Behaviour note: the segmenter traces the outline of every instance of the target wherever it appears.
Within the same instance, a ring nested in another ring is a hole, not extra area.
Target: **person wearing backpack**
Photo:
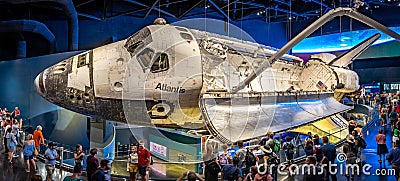
[[[337,155],[336,156],[336,151],[335,146],[331,143],[329,143],[329,140],[327,136],[323,136],[322,139],[322,143],[323,145],[321,147],[322,150],[324,155],[326,156],[329,162],[328,165],[329,167],[327,168],[331,168],[331,165],[333,165]],[[336,181],[337,179],[336,174],[331,174],[331,172],[328,172],[329,176],[331,177],[331,181]]]
[[[246,172],[246,157],[247,149],[245,149],[242,141],[238,141],[237,144],[237,145],[239,148],[235,153],[234,157],[237,157],[239,160],[238,166],[243,170],[246,175],[249,172]]]
[[[287,141],[283,144],[283,148],[285,151],[286,161],[290,164],[293,160],[294,159],[295,149],[294,151],[295,148],[289,136],[286,136],[285,140]]]
[[[205,171],[204,176],[205,174],[205,180],[210,181],[219,181],[218,176],[218,175],[221,171],[221,167],[220,166],[216,160],[217,159],[210,159],[212,160],[207,160],[204,162],[205,166]]]
[[[242,173],[242,169],[238,166],[239,160],[239,158],[235,156],[232,161],[232,164],[225,165],[222,169],[221,176],[222,180],[225,181],[235,181],[242,180],[243,175]]]
[[[274,134],[272,132],[268,132],[268,141],[266,142],[266,146],[267,144],[270,148],[274,149],[276,142],[277,141],[273,138]]]
[[[267,163],[267,167],[268,171],[272,171],[272,173],[269,173],[271,177],[275,180],[277,180],[277,167],[279,164],[279,159],[276,153],[267,145],[261,148],[264,152],[265,153],[264,156],[265,162]]]
[[[346,141],[343,145],[343,153],[346,154],[347,160],[346,159],[346,164],[354,164],[356,163],[357,155],[357,149],[355,144],[355,140],[353,136],[351,135],[347,135],[346,140]],[[350,178],[351,180],[353,176],[354,178],[354,175],[350,175],[351,173],[351,171],[349,171],[345,176]]]
[[[360,136],[356,130],[352,130],[354,131],[350,134],[354,137],[355,142],[356,141],[358,141],[358,145],[357,146],[361,149],[365,149],[367,145],[364,139],[362,139],[364,138]]]

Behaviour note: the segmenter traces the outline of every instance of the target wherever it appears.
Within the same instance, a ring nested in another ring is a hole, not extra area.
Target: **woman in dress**
[[[7,132],[6,135],[8,151],[8,160],[10,164],[12,164],[12,160],[14,153],[16,150],[17,143],[15,135],[12,133],[12,129],[13,128],[9,127],[6,132]]]
[[[385,158],[385,154],[389,153],[388,152],[388,149],[386,143],[386,137],[383,133],[383,130],[380,128],[378,132],[380,134],[376,135],[377,147],[377,154],[379,155],[380,159],[378,161],[380,164],[382,161],[382,155],[383,157],[384,158]]]
[[[33,159],[34,155],[34,148],[35,150],[33,136],[34,135],[30,134],[28,135],[27,136],[27,142],[26,140],[23,144],[23,151],[24,159],[26,163],[26,172],[29,173],[30,171],[30,162],[31,162],[35,172],[36,172],[37,169],[36,168],[35,160]]]

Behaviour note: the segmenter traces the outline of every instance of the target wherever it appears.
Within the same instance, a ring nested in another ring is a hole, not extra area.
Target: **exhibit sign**
[[[360,87],[364,87],[363,86],[365,87],[365,91],[367,94],[371,93],[376,94],[374,93],[379,93],[380,91],[380,83],[372,83],[368,84],[361,84]]]
[[[153,142],[150,142],[150,152],[154,153],[158,155],[166,158],[167,156],[167,147],[164,146]]]

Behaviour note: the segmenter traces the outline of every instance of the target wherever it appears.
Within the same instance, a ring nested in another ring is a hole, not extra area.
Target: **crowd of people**
[[[15,107],[13,111],[9,112],[7,108],[1,109],[0,109],[1,131],[1,144],[4,149],[4,154],[8,154],[8,163],[12,166],[13,162],[13,158],[18,156],[15,155],[17,147],[22,145],[21,140],[21,136],[19,131],[22,125],[22,119],[19,119],[20,113],[19,107]]]
[[[10,114],[7,108],[0,109],[1,131],[1,145],[4,150],[4,154],[7,154],[7,159],[9,163],[10,167],[12,167],[14,162],[14,158],[18,157],[16,153],[17,148],[20,148],[25,164],[25,169],[26,173],[37,173],[37,167],[36,162],[38,154],[43,154],[46,173],[46,180],[50,181],[53,180],[53,176],[55,169],[56,162],[60,160],[60,154],[55,143],[51,142],[46,144],[43,134],[43,127],[39,125],[36,128],[32,133],[25,136],[23,131],[20,130],[24,121],[20,118],[21,112],[17,106]],[[97,157],[98,149],[94,148],[90,149],[90,155],[86,156],[81,145],[77,144],[75,148],[73,156],[74,162],[74,166],[72,175],[64,177],[64,181],[79,181],[84,167],[83,163],[86,158],[86,175],[89,181],[111,181],[111,160],[103,160],[99,161]],[[130,180],[136,180],[137,174],[138,172],[141,177],[141,181],[145,181],[149,179],[149,166],[151,159],[150,152],[145,147],[144,142],[140,141],[138,146],[132,146],[132,153],[128,156],[129,164]],[[36,174],[31,177],[32,180],[42,180],[41,176]]]
[[[243,142],[239,141],[229,149],[226,145],[222,145],[223,151],[219,153],[206,153],[202,156],[206,159],[205,164],[205,180],[209,181],[225,180],[229,181],[234,180],[258,181],[269,180],[267,181],[278,180],[278,173],[277,169],[282,169],[280,166],[282,161],[285,169],[289,173],[288,178],[294,180],[295,175],[288,170],[294,162],[295,147],[292,139],[288,136],[283,140],[275,139],[273,133],[268,133],[268,140],[260,142],[259,145],[244,147]],[[321,144],[319,136],[317,135],[312,136],[310,132],[305,140],[305,144],[304,146],[307,158],[306,163],[319,168],[323,164],[329,165],[334,163],[336,156],[336,150],[334,145],[330,143],[328,137],[324,136]],[[320,179],[326,179],[330,177],[334,181],[336,180],[336,174],[329,175],[326,169],[322,171],[326,174],[320,175],[305,174],[304,177],[306,180],[310,180],[320,177]],[[281,161],[280,154],[280,150],[283,150],[285,159]],[[208,150],[212,150],[210,147]]]
[[[388,154],[386,159],[395,171],[396,180],[400,179],[400,149],[399,151],[400,144],[399,137],[400,121],[399,117],[400,113],[400,107],[399,94],[389,93],[384,93],[376,96],[375,101],[377,102],[376,107],[378,110],[381,129],[380,127],[378,135],[376,135],[377,149],[377,153],[381,159],[377,161],[385,166],[386,162],[382,159],[385,159],[385,155]],[[392,140],[392,143],[390,153],[386,143],[387,141],[387,137]]]

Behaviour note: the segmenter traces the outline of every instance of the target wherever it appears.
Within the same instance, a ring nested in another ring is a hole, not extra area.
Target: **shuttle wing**
[[[200,104],[202,111],[204,121],[212,135],[216,137],[220,140],[228,143],[235,142],[239,140],[246,140],[255,138],[265,136],[268,131],[277,132],[292,129],[333,115],[351,109],[351,107],[343,105],[335,100],[332,93],[317,94],[311,95],[303,94],[278,96],[272,95],[262,95],[255,97],[239,97],[235,94],[219,95],[219,99],[215,97],[211,94],[204,94]]]

